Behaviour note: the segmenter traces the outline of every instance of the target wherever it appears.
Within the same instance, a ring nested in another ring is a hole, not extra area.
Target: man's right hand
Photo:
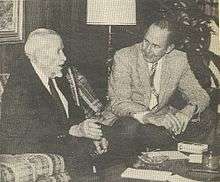
[[[101,140],[94,140],[93,142],[96,148],[97,153],[101,155],[102,154],[106,152],[107,152],[108,144],[109,144],[106,138],[102,138]]]
[[[174,133],[175,135],[180,134],[182,128],[182,124],[178,117],[177,116],[172,114],[172,113],[169,112],[165,114],[160,114],[160,115],[152,113],[145,115],[143,120],[144,122],[144,124],[153,124],[157,126],[162,126],[166,128],[168,130]]]
[[[180,120],[174,115],[171,113],[167,113],[164,118],[164,119],[161,124],[168,130],[173,132],[176,135],[180,134],[182,132],[181,128],[182,130],[182,124]]]
[[[132,115],[132,117],[139,121],[141,124],[146,124],[144,121],[144,116],[148,114],[149,112],[150,111],[146,111],[142,112],[139,112]]]
[[[75,125],[70,128],[69,133],[71,135],[78,137],[83,137],[90,138],[95,140],[99,140],[101,139],[103,135],[101,130],[101,126],[96,123],[97,121],[97,119],[87,119],[85,120],[78,125]]]

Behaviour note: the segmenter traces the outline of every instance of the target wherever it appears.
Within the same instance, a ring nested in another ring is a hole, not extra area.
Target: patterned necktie
[[[49,80],[48,84],[51,92],[51,94],[56,103],[59,110],[66,116],[66,114],[63,104],[57,91],[52,80],[53,79],[49,79]]]
[[[159,95],[156,90],[154,84],[154,79],[158,63],[158,62],[154,63],[153,64],[150,71],[150,79],[151,95],[149,107],[150,110],[155,109],[153,108],[157,107],[159,98]]]

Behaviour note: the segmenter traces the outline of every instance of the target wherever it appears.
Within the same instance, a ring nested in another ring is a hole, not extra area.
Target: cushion
[[[64,160],[62,156],[54,154],[29,154],[11,155],[4,154],[0,155],[0,161],[1,181],[8,182],[34,182],[41,178],[51,178],[52,175],[56,176],[52,178],[59,179],[64,179],[63,182],[66,182],[68,178],[67,177],[67,173],[65,173],[65,169]],[[63,180],[59,180],[60,182]]]

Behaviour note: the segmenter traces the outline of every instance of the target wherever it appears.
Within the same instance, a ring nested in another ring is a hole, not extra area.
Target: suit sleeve
[[[108,93],[109,91],[109,95],[111,102],[111,108],[113,113],[119,116],[128,116],[137,112],[140,112],[145,110],[145,106],[139,104],[131,100],[132,92],[131,86],[132,84],[132,79],[131,74],[132,74],[131,70],[131,66],[129,64],[129,55],[124,54],[120,52],[116,53],[114,57],[114,61],[111,76],[110,74]]]
[[[186,59],[186,61],[185,68],[180,78],[178,88],[186,97],[188,102],[194,105],[197,105],[199,110],[197,111],[202,112],[209,104],[209,100],[210,100],[209,96],[205,90],[201,87],[198,81],[195,77],[187,61]]]

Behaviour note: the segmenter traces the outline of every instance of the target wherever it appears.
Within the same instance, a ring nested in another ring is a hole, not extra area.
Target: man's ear
[[[172,44],[168,46],[166,52],[166,54],[168,54],[172,51],[174,51],[172,50],[176,47],[174,46],[176,45]]]

